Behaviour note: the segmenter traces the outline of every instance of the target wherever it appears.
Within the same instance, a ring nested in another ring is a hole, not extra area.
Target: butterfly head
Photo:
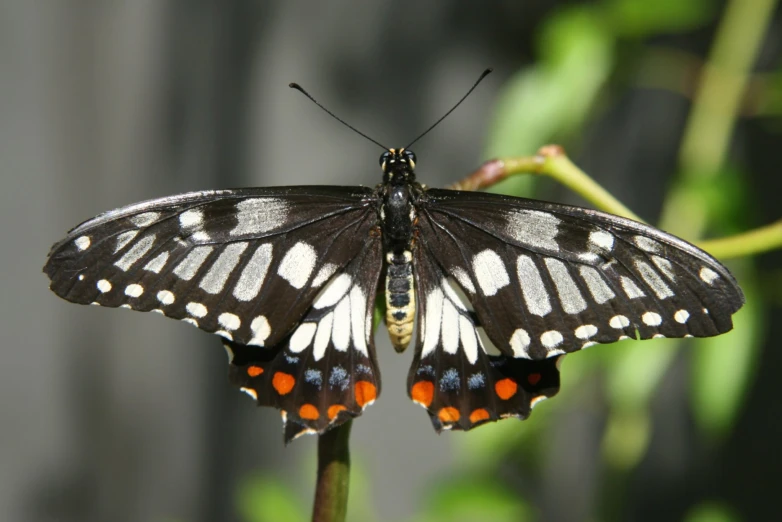
[[[384,174],[384,182],[395,182],[400,183],[414,180],[414,170],[416,162],[416,157],[413,151],[404,148],[396,149],[391,148],[384,152],[380,157],[379,162]]]

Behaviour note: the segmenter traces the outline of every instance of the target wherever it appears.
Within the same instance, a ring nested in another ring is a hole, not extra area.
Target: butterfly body
[[[386,265],[386,322],[393,347],[398,352],[404,352],[412,338],[415,310],[414,280],[412,262],[412,245],[416,213],[414,201],[421,196],[423,189],[415,180],[414,170],[415,164],[415,156],[412,151],[401,149],[390,149],[381,156],[380,162],[384,175],[384,182],[379,188],[383,196],[379,215],[384,231],[384,245]]]
[[[415,180],[415,155],[406,149],[388,149],[380,158],[384,181],[375,188],[308,186],[196,192],[149,201],[114,210],[81,224],[53,246],[44,269],[56,294],[72,302],[156,312],[220,336],[229,355],[230,380],[262,405],[280,409],[286,442],[306,433],[320,433],[362,413],[380,394],[380,375],[375,354],[372,318],[381,280],[385,290],[386,322],[394,348],[401,352],[411,343],[416,323],[415,353],[408,377],[408,395],[426,409],[436,430],[467,429],[508,417],[526,418],[534,405],[558,392],[561,356],[597,344],[633,338],[712,336],[732,329],[731,315],[743,305],[743,294],[728,270],[712,257],[684,241],[649,226],[588,209],[507,196],[426,188]]]

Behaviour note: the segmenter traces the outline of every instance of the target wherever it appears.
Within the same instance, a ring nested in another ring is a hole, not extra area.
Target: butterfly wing
[[[295,187],[291,188],[228,190],[191,193],[137,204],[103,214],[76,227],[64,240],[54,245],[44,269],[51,280],[51,290],[71,302],[158,312],[243,344],[266,346],[278,344],[303,317],[320,288],[362,250],[377,219],[371,189],[352,187]]]
[[[558,361],[562,356],[537,360],[511,357],[492,350],[491,343],[486,340],[467,299],[448,277],[423,241],[414,248],[416,291],[420,305],[418,309],[418,334],[416,352],[408,377],[408,393],[412,400],[426,408],[437,432],[448,429],[467,430],[487,422],[509,417],[527,418],[533,406],[542,399],[555,395],[559,389]]]
[[[430,189],[418,204],[418,239],[451,279],[456,281],[474,307],[479,322],[500,352],[514,357],[540,360],[598,343],[607,343],[627,338],[713,336],[732,329],[731,317],[745,302],[736,281],[723,265],[691,244],[652,227],[593,210],[493,194]]]
[[[306,433],[320,433],[362,413],[380,394],[380,377],[375,354],[372,326],[375,297],[382,266],[382,244],[377,238],[372,238],[360,253],[332,278],[319,294],[295,330],[272,350],[262,350],[226,340],[225,345],[229,353],[231,381],[257,400],[258,405],[275,407],[283,411],[284,433],[286,442]]]
[[[373,190],[359,187],[294,187],[286,188],[198,192],[140,203],[103,214],[78,226],[53,247],[44,269],[56,295],[77,303],[155,311],[222,336],[231,356],[230,379],[256,398],[259,405],[275,406],[284,411],[286,441],[306,432],[319,432],[359,414],[379,393],[380,383],[371,336],[371,313],[382,263],[381,242],[377,224],[376,201]]]

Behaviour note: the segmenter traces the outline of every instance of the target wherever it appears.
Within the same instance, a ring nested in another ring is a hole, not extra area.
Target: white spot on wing
[[[442,311],[442,320],[441,324],[442,330],[442,342],[443,348],[446,353],[453,354],[457,352],[459,344],[459,313],[450,300],[443,300]]]
[[[655,241],[649,238],[644,236],[637,235],[633,237],[634,243],[641,249],[647,252],[654,253],[660,251],[660,245]]]
[[[325,283],[336,271],[338,269],[338,265],[331,263],[327,263],[323,265],[313,280],[311,286],[315,288],[319,287]]]
[[[564,341],[562,334],[558,331],[554,330],[544,332],[541,336],[541,342],[544,347],[549,350],[558,346]]]
[[[123,248],[138,235],[139,231],[137,230],[132,230],[120,234],[117,236],[117,240],[114,253],[118,252]]]
[[[584,340],[588,339],[592,337],[597,333],[598,329],[594,325],[589,324],[585,325],[582,325],[576,328],[574,332],[575,336],[580,339]]]
[[[254,400],[257,400],[257,392],[254,390],[250,388],[244,387],[240,387],[240,391],[244,392]]]
[[[226,329],[226,330],[231,331],[237,330],[241,325],[241,321],[239,317],[232,313],[225,312],[218,316],[218,323]]]
[[[310,245],[304,242],[298,242],[288,250],[282,260],[278,269],[278,274],[295,288],[300,289],[306,284],[314,268],[316,260],[316,253],[314,248]]]
[[[686,323],[690,316],[689,312],[683,309],[679,309],[674,315],[674,318],[677,322],[682,324]]]
[[[213,250],[213,246],[199,246],[192,249],[186,257],[174,268],[173,273],[182,279],[188,281],[192,279]]]
[[[652,289],[659,299],[665,299],[674,295],[672,291],[660,276],[650,265],[639,259],[635,259],[635,264],[636,268],[639,272],[644,280]]]
[[[190,314],[198,318],[202,318],[207,315],[208,311],[205,305],[195,302],[191,302],[186,305],[186,311]]]
[[[506,232],[517,241],[537,248],[541,248],[555,251],[559,251],[559,246],[555,240],[561,220],[555,216],[549,213],[531,210],[519,210],[508,215],[508,221]]]
[[[525,255],[520,255],[517,261],[517,272],[523,296],[528,309],[531,314],[543,317],[552,310],[548,294],[538,269],[532,258]]]
[[[599,271],[594,268],[583,265],[579,267],[579,272],[582,278],[585,282],[596,303],[603,304],[615,297],[614,291],[610,288],[601,275]]]
[[[181,228],[186,229],[190,229],[198,227],[202,225],[203,221],[203,212],[198,209],[192,209],[184,212],[179,216],[179,221]]]
[[[441,284],[443,290],[446,297],[459,309],[466,312],[468,309],[467,305],[469,304],[460,288],[451,280],[443,277]]]
[[[236,243],[228,244],[212,264],[207,272],[201,280],[199,286],[205,291],[210,294],[216,294],[222,291],[226,281],[241,259],[241,256],[248,246],[248,242],[238,242]]]
[[[113,264],[124,271],[126,271],[150,250],[156,238],[155,234],[144,237],[133,245],[119,260]]]
[[[244,267],[232,293],[239,301],[249,301],[253,299],[258,295],[267,274],[268,269],[272,259],[272,244],[266,243],[259,246],[252,255],[250,259]]]
[[[441,323],[443,308],[444,296],[442,292],[439,288],[435,288],[426,296],[426,308],[425,321],[426,327],[423,333],[424,337],[424,341],[421,356],[422,359],[434,351],[439,341],[439,337],[441,329]]]
[[[138,284],[131,284],[126,287],[124,292],[127,296],[136,298],[142,295],[144,291],[143,287]]]
[[[717,273],[707,267],[702,267],[699,273],[699,278],[711,286],[714,282],[719,276]]]
[[[349,345],[351,330],[351,304],[349,296],[345,296],[336,307],[334,311],[334,320],[332,336],[332,341],[336,349],[343,352],[347,351]]]
[[[317,325],[314,323],[302,323],[296,330],[290,339],[289,348],[291,352],[296,353],[302,352],[304,350],[309,346],[317,330]]]
[[[75,246],[76,246],[79,251],[83,251],[90,247],[91,241],[90,237],[86,236],[81,236],[75,240],[74,241]]]
[[[313,303],[313,308],[320,309],[333,306],[349,291],[352,281],[352,276],[343,273],[336,277],[327,284]]]
[[[466,317],[460,314],[459,319],[459,333],[464,351],[466,357],[471,364],[475,364],[478,358],[478,344],[474,324]]]
[[[169,305],[175,302],[175,296],[171,291],[165,290],[160,290],[156,296],[159,302],[164,305]]]
[[[112,288],[111,284],[108,280],[104,279],[103,279],[98,281],[96,285],[98,289],[101,293],[105,293],[109,292]]]
[[[669,279],[675,283],[676,278],[673,269],[672,263],[668,260],[664,258],[657,256],[652,256],[652,261],[659,270]]]
[[[469,292],[474,294],[476,290],[469,276],[465,270],[460,267],[453,267],[451,271],[452,276],[457,280],[462,287]]]
[[[372,309],[366,310],[367,306],[365,292],[358,286],[354,286],[351,290],[349,296],[350,301],[351,323],[351,329],[353,341],[353,345],[355,349],[366,356],[368,356],[367,339],[371,331],[372,325]]]
[[[131,217],[130,220],[136,227],[145,227],[150,225],[159,219],[160,213],[152,211],[136,215]]]
[[[510,281],[509,276],[505,268],[499,255],[490,249],[487,249],[473,256],[473,269],[479,285],[485,296],[491,296],[496,294],[498,290],[508,285]]]
[[[662,320],[661,316],[654,312],[647,312],[642,315],[641,319],[644,323],[650,326],[657,326],[661,324]]]
[[[159,274],[164,267],[170,255],[168,251],[166,251],[161,253],[147,263],[143,268],[148,271]]]
[[[271,327],[266,317],[262,315],[254,318],[250,324],[250,328],[253,336],[247,344],[249,345],[264,346],[264,343],[271,333]],[[294,341],[291,338],[291,343]]]
[[[324,357],[329,341],[332,335],[332,329],[334,316],[333,312],[320,319],[315,337],[313,351],[313,357],[315,361],[318,361]]]
[[[514,357],[530,359],[530,356],[528,350],[531,340],[529,334],[523,329],[519,328],[514,331],[509,342],[510,346],[513,351]]]
[[[553,281],[557,290],[559,299],[563,309],[566,313],[571,314],[579,313],[586,309],[587,305],[580,292],[576,284],[564,263],[554,258],[545,258],[544,262]]]
[[[637,286],[633,280],[626,276],[621,276],[621,285],[628,298],[633,299],[645,296],[644,292]]]
[[[261,234],[278,228],[284,224],[288,214],[288,207],[287,203],[275,198],[253,198],[241,201],[236,204],[237,215],[236,213],[237,225],[230,232],[231,236],[250,234]]]
[[[588,242],[593,245],[601,249],[608,251],[612,250],[614,243],[614,237],[609,233],[605,231],[601,230],[594,230],[589,235]]]
[[[621,329],[625,328],[630,325],[630,321],[626,316],[622,315],[617,315],[610,318],[609,325],[613,328],[617,329]]]

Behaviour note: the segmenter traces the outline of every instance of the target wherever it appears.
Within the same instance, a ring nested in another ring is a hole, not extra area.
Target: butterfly
[[[466,430],[507,417],[527,418],[535,404],[558,393],[560,358],[591,345],[629,339],[714,336],[732,329],[731,317],[745,301],[732,274],[714,258],[689,243],[650,226],[594,210],[504,195],[429,188],[415,180],[416,156],[410,148],[388,149],[379,157],[382,182],[375,187],[306,186],[193,192],[125,206],[80,224],[52,248],[44,270],[56,295],[73,302],[156,312],[220,336],[229,356],[229,379],[261,405],[281,410],[286,442],[306,433],[321,433],[361,414],[380,395],[381,383],[374,345],[373,316],[377,297],[382,293],[386,325],[394,348],[402,353],[414,339],[415,352],[408,378],[408,395],[427,410],[435,430]]]

